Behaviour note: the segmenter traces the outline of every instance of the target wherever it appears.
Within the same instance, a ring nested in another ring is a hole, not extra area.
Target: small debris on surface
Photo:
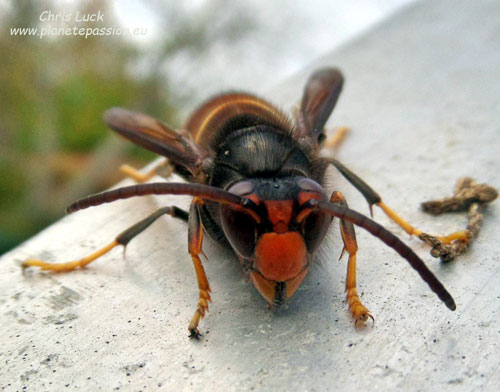
[[[457,256],[467,251],[472,241],[478,234],[483,218],[482,210],[486,205],[494,200],[498,197],[498,190],[487,184],[480,184],[469,177],[459,178],[456,185],[453,196],[438,200],[423,202],[421,205],[424,211],[434,215],[438,215],[442,213],[451,212],[468,211],[468,224],[465,230],[465,239],[458,239],[446,244],[437,237],[426,233],[420,233],[419,238],[431,246],[431,255],[436,258],[440,257],[443,262],[451,261]]]

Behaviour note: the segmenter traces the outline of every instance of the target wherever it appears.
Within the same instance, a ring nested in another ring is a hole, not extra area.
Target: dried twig
[[[420,234],[419,238],[430,245],[432,248],[431,255],[436,258],[440,257],[442,261],[449,261],[466,251],[479,231],[483,218],[481,211],[486,204],[496,199],[499,194],[496,189],[486,184],[479,184],[471,178],[465,177],[458,180],[455,188],[454,195],[443,199],[425,202],[421,204],[424,211],[436,215],[447,212],[464,211],[468,209],[468,224],[465,230],[465,238],[455,240],[448,244],[445,243],[435,236],[425,233]]]
[[[485,184],[479,184],[470,177],[459,178],[456,184],[453,196],[439,200],[423,202],[421,205],[424,211],[434,215],[436,215],[447,212],[465,211],[471,204],[477,202],[482,204],[490,202],[497,198],[498,194],[497,190],[489,185]]]

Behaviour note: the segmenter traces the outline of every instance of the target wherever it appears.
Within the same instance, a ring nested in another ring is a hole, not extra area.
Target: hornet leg
[[[340,224],[341,233],[344,244],[342,255],[346,249],[349,255],[346,282],[346,299],[353,317],[356,325],[360,322],[364,324],[369,318],[374,319],[370,312],[362,303],[359,297],[356,286],[356,254],[358,249],[355,232],[352,223],[341,219]],[[346,200],[340,192],[333,192],[330,201],[333,203],[337,203],[342,206],[348,207]]]
[[[340,127],[335,130],[333,134],[326,139],[324,143],[324,147],[328,149],[336,150],[340,147],[344,140],[347,134],[350,130],[348,127]]]
[[[175,207],[165,207],[161,208],[142,220],[121,233],[112,242],[89,255],[79,260],[62,263],[50,263],[36,259],[27,259],[22,265],[23,269],[30,267],[38,267],[44,270],[49,270],[55,272],[68,272],[79,268],[83,268],[87,265],[96,260],[117,246],[121,245],[125,247],[131,240],[146,229],[160,217],[166,214],[186,221],[188,220],[188,213],[180,208],[173,206]]]
[[[387,216],[409,234],[418,237],[425,233],[408,223],[393,210],[383,202],[379,194],[375,191],[359,177],[335,159],[329,159],[328,161],[337,168],[342,175],[362,194],[369,204],[370,212],[372,216],[372,206],[375,205],[382,209]],[[457,240],[468,242],[467,230],[461,230],[446,236],[434,236],[445,245]]]
[[[160,172],[161,169],[166,168],[166,172],[161,174],[165,177],[169,177],[172,174],[173,170],[167,158],[166,160],[161,161],[148,171],[144,173],[127,164],[124,164],[120,167],[120,171],[138,183],[143,183],[148,181]]]
[[[193,261],[199,289],[199,299],[196,310],[188,326],[191,338],[199,339],[201,335],[198,329],[199,322],[204,316],[206,311],[208,311],[208,302],[211,302],[210,291],[211,291],[207,277],[202,263],[200,258],[200,254],[203,254],[202,248],[203,236],[203,230],[199,214],[198,205],[199,201],[195,198],[192,203],[190,209],[188,227],[188,249]]]

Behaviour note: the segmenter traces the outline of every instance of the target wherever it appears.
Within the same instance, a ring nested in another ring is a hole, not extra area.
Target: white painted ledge
[[[285,310],[272,314],[251,284],[245,280],[234,257],[207,241],[204,248],[210,260],[205,266],[213,289],[213,304],[200,329],[206,334],[200,343],[188,340],[186,327],[198,297],[194,273],[187,251],[186,225],[165,217],[129,245],[125,260],[117,249],[85,270],[69,274],[21,273],[18,263],[29,256],[55,260],[75,259],[110,241],[116,234],[158,207],[172,203],[186,205],[188,199],[144,197],[82,211],[65,218],[0,259],[0,387],[7,391],[113,390],[383,390],[498,391],[500,383],[500,330],[498,324],[500,298],[499,201],[488,208],[480,235],[468,253],[446,266],[432,259],[423,245],[408,237],[377,210],[375,218],[405,239],[426,261],[453,294],[458,306],[456,313],[447,310],[407,264],[382,243],[359,230],[358,282],[363,299],[376,318],[375,327],[356,332],[343,299],[346,261],[337,262],[341,247],[337,230],[333,231],[317,265]],[[348,80],[331,125],[348,125],[354,129],[340,152],[340,159],[372,185],[399,213],[431,232],[449,232],[463,227],[467,218],[461,214],[435,218],[423,214],[417,207],[422,200],[448,195],[458,177],[468,175],[498,187],[500,183],[499,82],[500,78],[499,1],[459,1],[422,2],[312,65],[301,74],[270,92],[277,102],[288,106],[298,101],[303,84],[310,71],[320,65],[338,65]],[[330,185],[345,192],[351,206],[367,213],[365,200],[336,175]]]

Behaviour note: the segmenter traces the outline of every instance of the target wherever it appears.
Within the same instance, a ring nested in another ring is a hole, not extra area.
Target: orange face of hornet
[[[270,305],[280,305],[294,294],[307,273],[312,255],[324,237],[331,221],[330,217],[325,214],[302,209],[303,204],[311,199],[325,200],[326,196],[322,186],[310,179],[294,177],[268,180],[246,180],[237,183],[230,188],[231,192],[251,200],[255,203],[256,215],[251,215],[237,210],[231,206],[223,206],[221,216],[222,226],[230,244],[239,257],[244,268],[249,271],[252,282]]]

